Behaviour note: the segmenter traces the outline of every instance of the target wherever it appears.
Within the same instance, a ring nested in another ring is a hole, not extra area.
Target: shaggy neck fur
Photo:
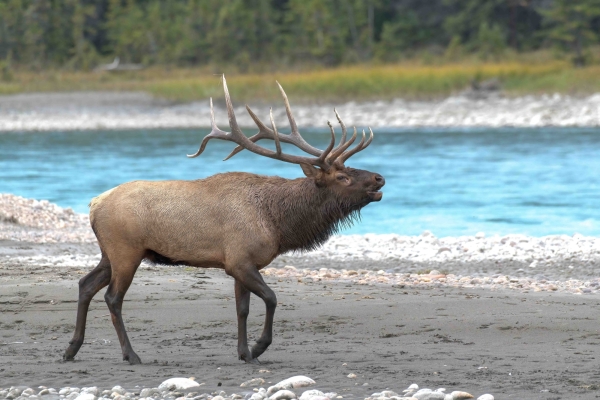
[[[343,227],[352,225],[354,221],[360,218],[359,210],[366,204],[352,204],[346,199],[338,198],[329,188],[319,188],[312,179],[302,178],[293,180],[278,180],[262,188],[265,192],[262,196],[256,197],[263,199],[262,208],[265,216],[280,234],[279,243],[279,254],[291,251],[314,250],[324,243],[329,237]]]

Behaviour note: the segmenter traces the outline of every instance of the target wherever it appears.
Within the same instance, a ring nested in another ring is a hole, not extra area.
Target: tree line
[[[598,43],[600,32],[600,0],[277,0],[0,0],[0,63],[37,70],[52,68],[90,69],[117,56],[123,62],[151,65],[193,66],[210,65],[230,66],[242,71],[302,67],[308,65],[330,66],[377,61],[393,62],[423,54],[441,55],[453,61],[472,53],[486,59],[501,57],[506,51],[527,52],[547,48],[559,49],[567,53],[575,65],[582,65],[591,60],[590,46]]]

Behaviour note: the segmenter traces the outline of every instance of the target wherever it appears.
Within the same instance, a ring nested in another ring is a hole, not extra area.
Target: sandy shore
[[[236,322],[232,280],[219,270],[197,270],[189,268],[144,266],[138,272],[124,304],[124,316],[133,345],[145,364],[132,367],[122,361],[117,339],[101,295],[94,300],[90,309],[86,342],[74,362],[62,362],[61,357],[74,328],[78,280],[93,266],[59,267],[48,264],[4,263],[0,267],[0,305],[3,317],[0,327],[0,387],[23,385],[112,387],[117,384],[127,388],[154,387],[172,376],[193,376],[206,386],[203,391],[223,390],[228,393],[240,393],[240,383],[259,376],[272,383],[299,374],[309,376],[317,382],[316,388],[325,392],[334,391],[348,398],[363,398],[387,388],[398,392],[415,382],[424,387],[464,390],[476,396],[491,392],[497,399],[512,398],[532,399],[593,398],[598,394],[597,346],[600,339],[596,318],[600,304],[599,296],[576,296],[565,293],[521,293],[515,290],[489,290],[473,287],[398,286],[385,284],[355,284],[339,280],[317,281],[267,275],[265,279],[278,295],[274,344],[261,358],[262,366],[246,365],[236,359]],[[260,331],[264,313],[263,305],[253,298],[249,326],[250,337],[256,338]],[[45,244],[45,248],[57,246],[56,251],[68,251],[69,245]],[[364,268],[377,268],[377,262],[365,262]],[[12,242],[13,250],[18,251],[19,244]],[[347,378],[353,372],[357,378]]]
[[[538,240],[496,242],[516,251],[510,259],[477,247],[473,253],[458,250],[456,258],[442,255],[455,249],[429,254],[429,246],[445,247],[443,240],[428,234],[396,242],[395,257],[361,252],[359,238],[339,237],[314,254],[282,256],[263,272],[266,281],[278,294],[274,342],[257,366],[243,364],[236,358],[236,325],[233,281],[220,270],[142,265],[124,303],[124,317],[133,345],[145,364],[132,367],[121,360],[119,344],[101,293],[97,295],[90,308],[86,341],[74,363],[60,361],[74,328],[78,280],[96,265],[99,250],[93,240],[73,233],[83,229],[84,217],[50,204],[4,196],[4,212],[10,198],[13,215],[0,217],[0,388],[21,385],[33,387],[97,386],[108,390],[117,384],[131,390],[156,386],[172,376],[194,377],[203,384],[202,392],[252,393],[238,385],[252,378],[265,378],[265,387],[295,375],[307,375],[316,381],[315,389],[357,399],[388,389],[400,393],[413,382],[422,387],[465,391],[477,396],[490,392],[497,399],[522,399],[597,398],[600,378],[596,356],[600,336],[596,319],[600,305],[595,238],[562,238],[564,246],[554,246],[554,255],[532,268],[530,258],[519,258],[521,253],[550,251],[552,241],[546,238],[543,251]],[[262,326],[264,306],[253,297],[249,322],[250,337],[256,339]],[[466,249],[473,243],[496,245],[493,238],[450,238]],[[375,235],[366,242],[372,251],[390,247],[391,240],[378,248]],[[588,250],[573,245],[593,240]],[[419,257],[400,257],[403,251]],[[351,246],[339,248],[341,242]]]
[[[333,107],[337,109],[347,125],[382,127],[501,127],[509,126],[524,127],[561,126],[594,127],[600,126],[600,94],[584,97],[575,97],[560,95],[529,96],[510,98],[495,94],[483,98],[464,95],[458,95],[436,101],[409,101],[398,99],[392,101],[356,102],[329,104],[309,104],[295,105],[291,97],[294,115],[299,126],[325,128],[327,120],[334,120]],[[75,92],[71,93],[36,93],[0,96],[0,131],[33,131],[102,129],[189,128],[208,127],[210,123],[208,100],[183,104],[176,104],[153,98],[147,94],[139,92]],[[259,117],[267,118],[271,105],[277,126],[286,127],[288,122],[282,103],[266,104],[249,104]],[[240,126],[256,128],[242,104],[236,104],[236,113]],[[227,114],[222,105],[217,104],[215,112],[218,124],[227,126]]]

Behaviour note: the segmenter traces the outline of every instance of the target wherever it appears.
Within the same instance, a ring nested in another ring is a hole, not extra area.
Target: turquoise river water
[[[468,235],[484,232],[488,235],[518,233],[536,236],[577,233],[600,236],[600,129],[580,128],[426,129],[378,129],[372,146],[348,160],[347,165],[380,173],[386,178],[383,201],[367,206],[362,213],[362,220],[342,234],[387,233],[415,235],[428,229],[438,237]],[[125,131],[36,132],[0,133],[0,191],[30,198],[45,199],[85,214],[90,198],[121,183],[132,180],[196,179],[227,171],[242,171],[293,178],[303,176],[299,166],[272,160],[244,151],[226,162],[221,161],[233,147],[232,143],[212,140],[203,155],[189,160],[185,155],[195,152],[206,130],[131,130]],[[328,132],[310,131],[303,135],[308,141],[321,148],[325,148]],[[284,147],[285,152],[296,152],[288,147]]]

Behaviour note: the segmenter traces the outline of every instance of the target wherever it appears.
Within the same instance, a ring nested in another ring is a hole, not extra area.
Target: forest
[[[552,93],[588,94],[600,91],[600,0],[190,0],[0,0],[0,94],[47,91],[92,90],[141,90],[163,98],[184,101],[220,96],[215,76],[225,72],[233,81],[233,91],[239,99],[268,99],[278,96],[272,85],[274,78],[285,84],[298,100],[420,98],[443,97],[486,79],[499,80],[504,93],[514,95]]]
[[[328,67],[375,62],[390,63],[413,58],[442,57],[450,61],[473,54],[484,60],[496,60],[509,55],[549,49],[579,66],[596,61],[590,49],[598,43],[600,31],[600,0],[274,0],[0,0],[0,58],[5,66],[18,66],[33,70],[60,68],[88,70],[117,56],[123,62],[151,65],[191,66],[214,65],[227,66],[241,72],[255,72],[318,66]]]

